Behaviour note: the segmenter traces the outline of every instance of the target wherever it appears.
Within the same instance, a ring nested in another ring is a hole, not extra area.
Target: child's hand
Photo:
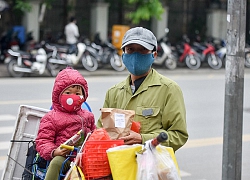
[[[70,152],[70,150],[62,148],[60,148],[60,146],[56,149],[55,150],[53,153],[53,157],[57,156],[61,156],[66,157],[66,154],[67,156]]]

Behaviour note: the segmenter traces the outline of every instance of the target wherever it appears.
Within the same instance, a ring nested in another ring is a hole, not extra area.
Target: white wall
[[[92,5],[91,14],[91,36],[94,37],[95,33],[99,32],[101,40],[105,41],[107,40],[108,24],[108,10],[109,4],[107,3],[101,2],[97,2],[99,3],[95,3]]]
[[[217,38],[226,39],[227,24],[226,17],[227,13],[226,10],[209,10],[207,14],[207,31],[206,35],[209,36],[211,36]]]
[[[155,35],[157,39],[158,39],[164,36],[165,34],[165,28],[169,27],[168,26],[169,7],[168,9],[168,7],[164,7],[164,13],[162,15],[160,20],[158,20],[155,18],[152,19],[151,28],[152,31]]]
[[[38,41],[39,39],[39,30],[40,32],[39,23],[39,13],[40,1],[38,0],[32,0],[31,2],[30,0],[31,7],[31,11],[26,13],[23,19],[23,26],[25,27],[26,31],[27,32],[33,31],[32,32],[35,41]]]

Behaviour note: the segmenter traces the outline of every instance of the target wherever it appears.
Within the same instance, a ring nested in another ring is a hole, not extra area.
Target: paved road
[[[213,70],[205,66],[198,70],[190,70],[186,68],[181,68],[171,71],[164,69],[157,68],[158,71],[171,78],[177,81],[183,89],[186,102],[188,122],[189,126],[190,138],[189,142],[179,151],[176,154],[181,170],[182,180],[203,180],[220,179],[221,175],[222,145],[223,109],[224,77],[225,69],[217,70]],[[6,160],[6,153],[8,145],[7,141],[10,137],[16,117],[17,105],[25,103],[34,104],[40,107],[50,107],[50,99],[48,99],[53,83],[54,78],[21,78],[19,79],[9,78],[5,66],[0,63],[0,68],[1,84],[4,88],[0,91],[2,95],[0,101],[1,108],[0,117],[0,176],[4,163],[1,163]],[[104,93],[108,87],[124,78],[124,75],[128,74],[128,71],[119,72],[109,69],[99,69],[95,72],[88,72],[82,69],[78,70],[85,76],[87,76],[90,88],[91,95],[89,101],[96,117],[99,117],[100,102],[103,102]],[[243,175],[242,180],[250,179],[249,158],[250,139],[249,124],[249,114],[250,110],[249,101],[245,100],[246,105],[244,109],[245,115],[243,143]],[[249,89],[249,81],[250,69],[245,69],[246,75],[245,80],[246,90]],[[32,91],[27,89],[32,85]],[[103,92],[99,92],[101,87]],[[30,92],[28,97],[26,92]],[[250,97],[246,92],[246,97]],[[107,75],[106,77],[100,77]]]

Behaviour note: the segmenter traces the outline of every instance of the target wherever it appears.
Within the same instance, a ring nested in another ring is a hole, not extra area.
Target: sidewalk
[[[164,75],[171,74],[181,75],[184,74],[209,74],[225,74],[225,68],[222,68],[218,70],[211,69],[211,68],[204,65],[205,66],[203,66],[196,70],[192,70],[186,67],[178,67],[174,70],[169,70],[163,67],[155,66],[153,66],[158,72]],[[129,74],[127,70],[120,72],[114,70],[110,67],[105,67],[95,70],[97,71],[91,72],[90,72],[86,70],[82,67],[78,67],[74,69],[77,69],[83,76],[87,77],[88,76],[118,76],[123,75],[121,76],[127,75]],[[2,63],[0,63],[0,78],[6,77],[10,77],[7,71],[6,65]],[[50,76],[46,74],[41,76],[39,75],[33,74],[35,75],[29,75],[32,77],[50,77]],[[250,68],[245,68],[245,74],[250,74]]]

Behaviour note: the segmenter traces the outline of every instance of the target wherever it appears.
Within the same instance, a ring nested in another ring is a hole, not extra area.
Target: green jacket
[[[135,110],[135,121],[141,122],[141,128],[140,133],[142,137],[142,144],[144,144],[147,140],[155,138],[160,132],[166,132],[168,136],[168,140],[164,143],[161,144],[163,145],[172,147],[175,151],[185,144],[188,138],[186,123],[186,113],[182,91],[176,82],[158,73],[156,70],[152,69],[138,89],[133,95],[130,86],[131,79],[129,75],[127,79],[115,85],[108,90],[106,94],[105,101],[103,107],[106,108],[114,108],[130,110]],[[97,123],[97,127],[102,127],[100,118]]]

